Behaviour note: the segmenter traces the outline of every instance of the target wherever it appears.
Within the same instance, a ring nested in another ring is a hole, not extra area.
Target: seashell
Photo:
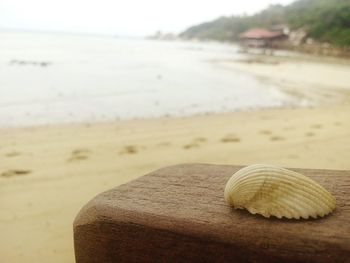
[[[236,172],[227,182],[224,193],[225,201],[237,209],[247,209],[250,213],[263,215],[265,217],[274,216],[278,218],[284,217],[289,219],[293,218],[296,219],[305,218],[303,219],[322,217],[332,212],[335,208],[336,204],[335,199],[329,192],[316,182],[305,176],[299,173],[279,167],[271,165],[256,164],[245,167]]]

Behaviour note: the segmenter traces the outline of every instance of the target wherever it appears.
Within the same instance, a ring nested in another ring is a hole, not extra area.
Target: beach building
[[[277,42],[284,41],[287,37],[287,36],[283,30],[272,30],[261,28],[255,28],[244,32],[239,35],[240,44],[244,47],[252,47],[271,48],[275,47]]]

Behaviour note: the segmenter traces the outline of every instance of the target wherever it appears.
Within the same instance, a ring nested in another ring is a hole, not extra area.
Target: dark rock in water
[[[30,65],[35,66],[46,67],[52,64],[51,62],[45,61],[33,61],[19,60],[13,59],[8,63],[11,65]]]

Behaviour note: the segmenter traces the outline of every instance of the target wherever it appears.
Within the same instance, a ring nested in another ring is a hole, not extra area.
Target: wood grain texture
[[[350,171],[293,169],[317,181],[334,195],[337,201],[337,208],[332,214],[322,219],[308,220],[267,219],[258,215],[252,215],[245,211],[231,209],[224,201],[223,195],[225,184],[232,174],[242,167],[238,166],[197,164],[184,164],[164,168],[151,173],[131,182],[100,194],[84,206],[74,221],[74,236],[76,259],[77,263],[107,262],[350,262]]]

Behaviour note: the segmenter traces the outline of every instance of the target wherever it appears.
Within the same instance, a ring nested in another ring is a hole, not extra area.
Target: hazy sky
[[[7,28],[14,28],[67,31],[72,32],[81,32],[102,33],[135,36],[140,36],[152,34],[157,30],[169,31],[177,33],[192,25],[211,20],[223,15],[242,14],[251,14],[261,10],[270,4],[280,3],[285,5],[293,1],[291,0],[122,0],[12,0],[0,0],[0,27]]]

